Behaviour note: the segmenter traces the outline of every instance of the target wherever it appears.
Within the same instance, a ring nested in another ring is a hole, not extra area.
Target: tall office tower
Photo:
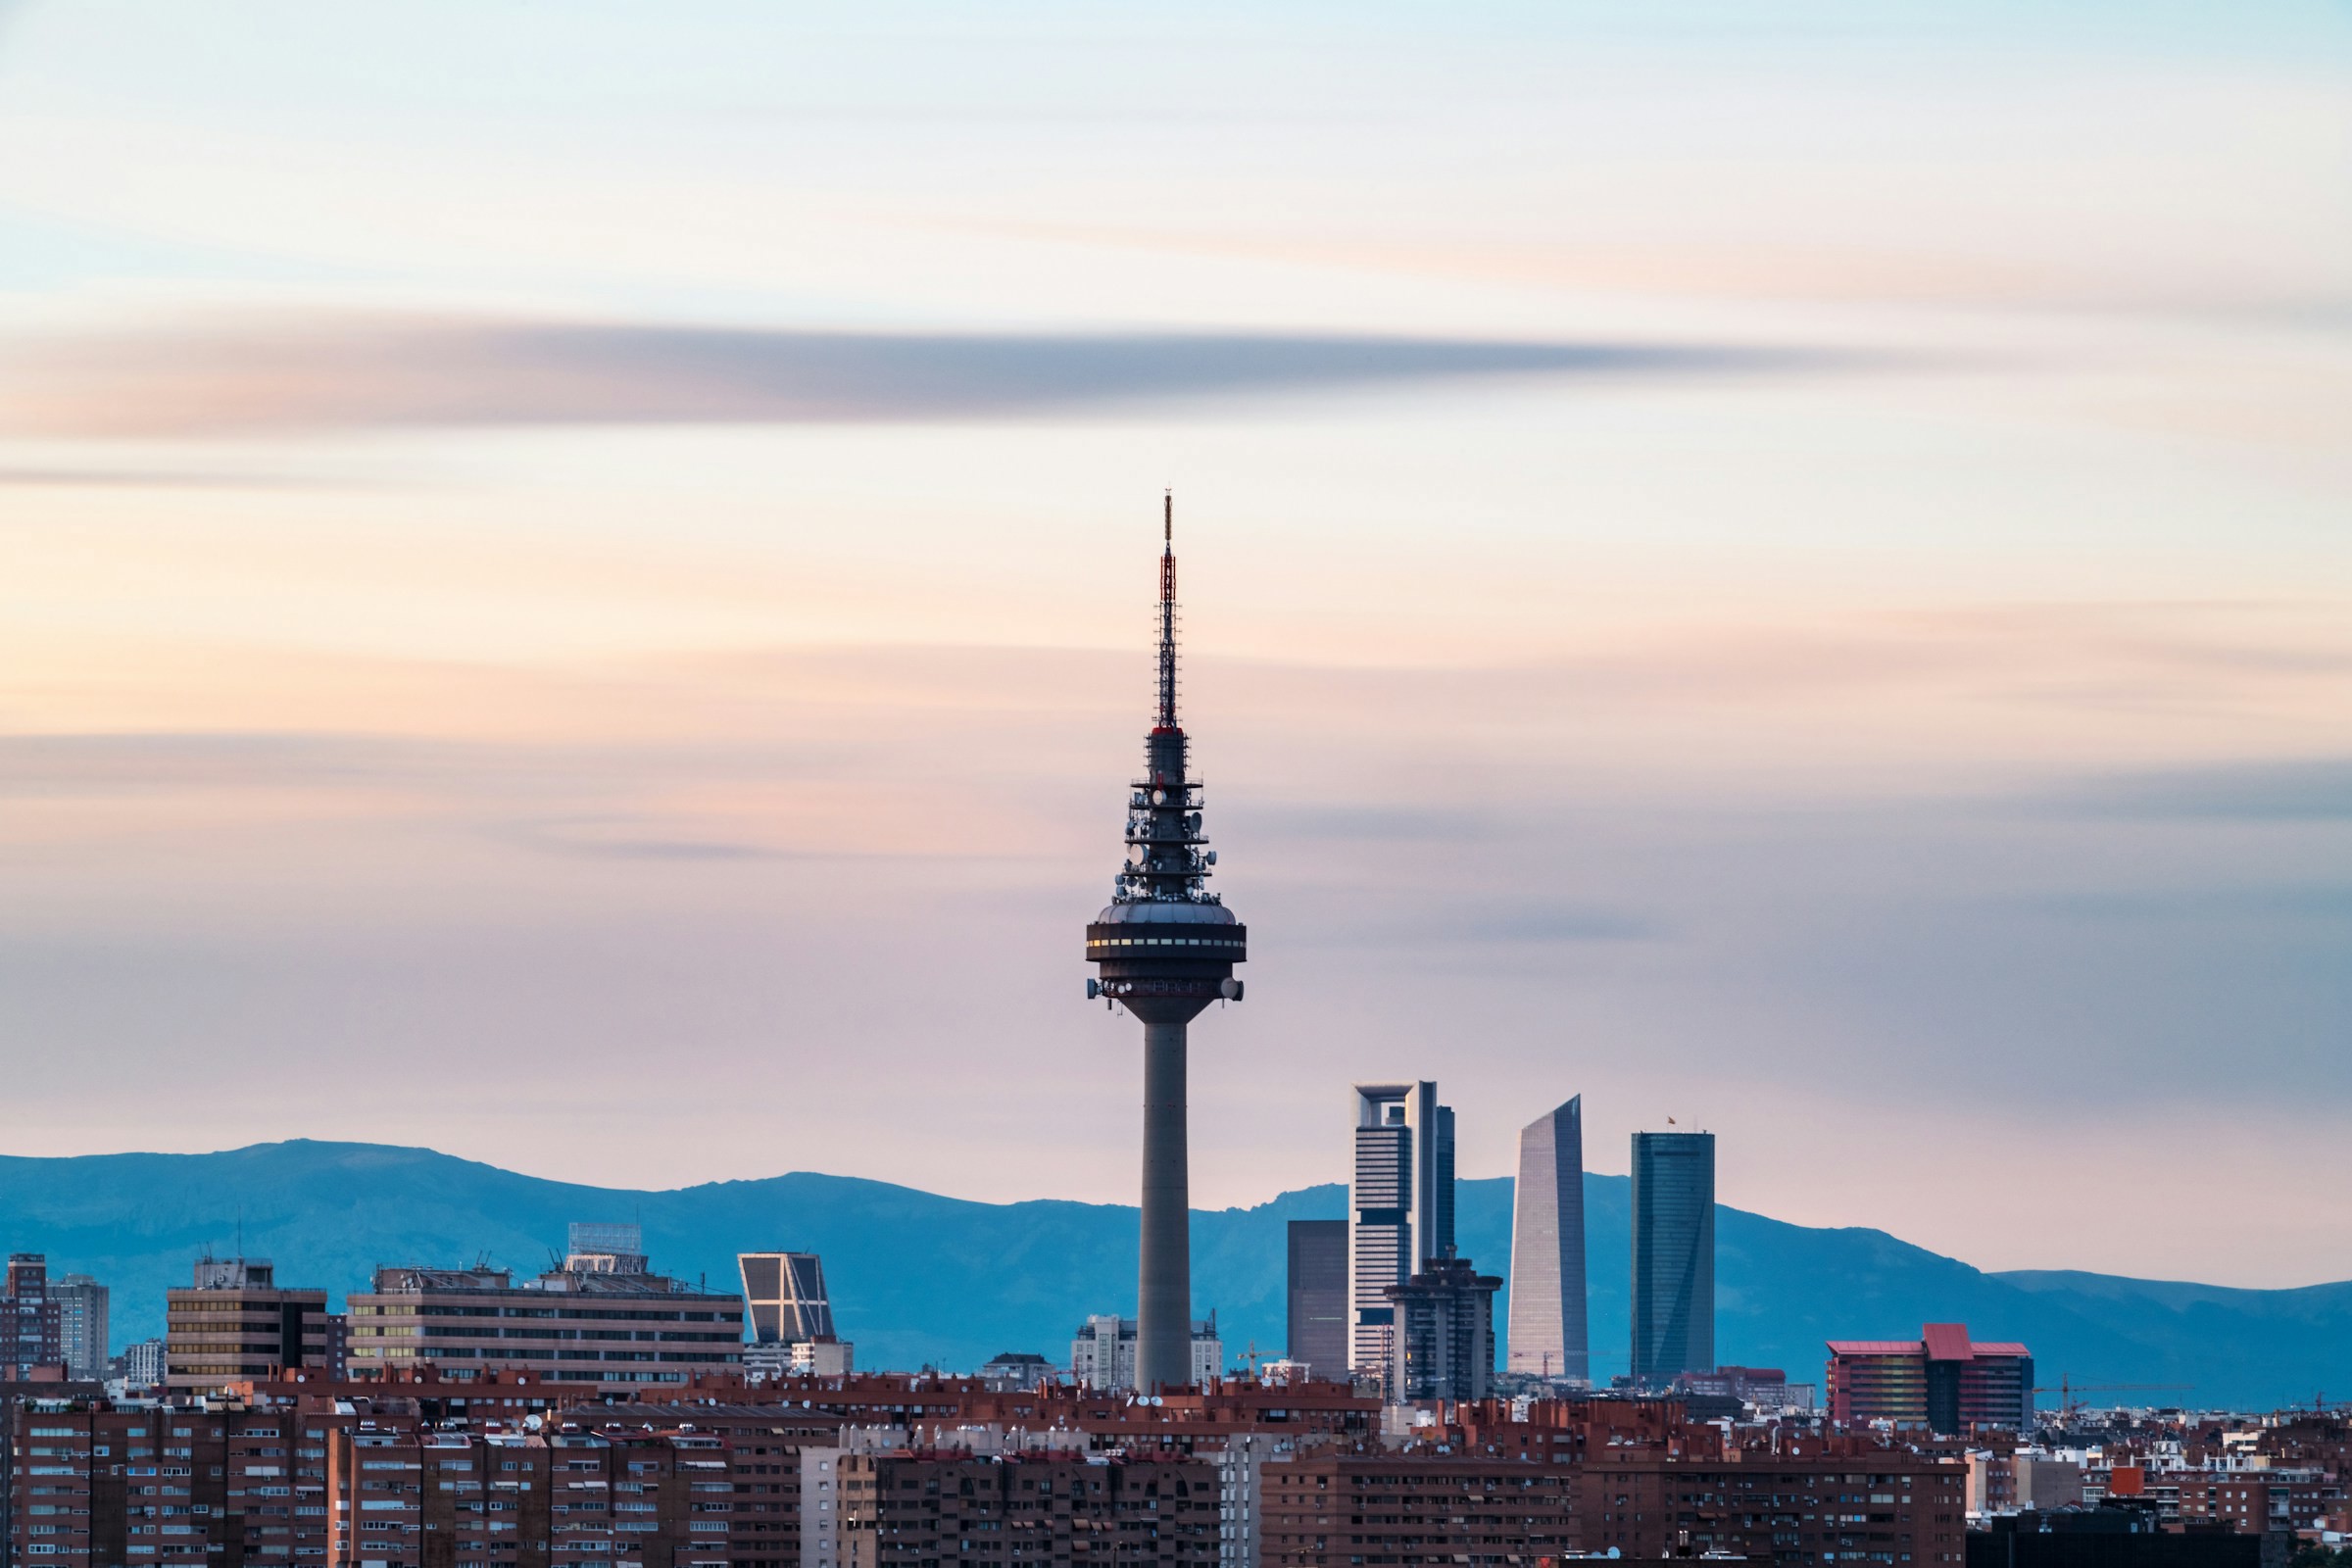
[[[1632,1142],[1632,1377],[1637,1386],[1663,1386],[1681,1372],[1712,1370],[1715,1364],[1714,1324],[1714,1135],[1706,1133],[1635,1133]]]
[[[1492,1391],[1494,1356],[1494,1297],[1504,1282],[1498,1277],[1478,1274],[1468,1260],[1449,1256],[1429,1261],[1405,1282],[1388,1288],[1387,1297],[1396,1316],[1392,1365],[1384,1381],[1388,1399],[1404,1403],[1442,1399],[1473,1401],[1487,1398]]]
[[[1415,1268],[1451,1255],[1455,1246],[1455,1115],[1451,1106],[1436,1105],[1431,1143],[1435,1172],[1432,1194],[1430,1233],[1438,1247],[1412,1260]]]
[[[266,1259],[206,1257],[195,1263],[192,1287],[167,1291],[167,1386],[173,1392],[218,1389],[232,1381],[267,1378],[304,1366],[326,1368],[330,1351],[325,1291],[276,1288],[272,1263]]]
[[[50,1295],[58,1302],[60,1353],[71,1378],[90,1380],[103,1379],[109,1354],[109,1289],[89,1275],[70,1273],[49,1286]]]
[[[1187,1024],[1212,1002],[1243,997],[1232,967],[1246,958],[1246,929],[1204,885],[1216,858],[1201,833],[1200,784],[1189,775],[1188,737],[1177,721],[1176,585],[1171,498],[1165,505],[1159,577],[1156,715],[1149,736],[1144,775],[1129,787],[1125,866],[1114,879],[1113,900],[1087,928],[1087,958],[1099,967],[1086,993],[1125,1007],[1145,1025],[1145,1089],[1136,1387],[1148,1392],[1192,1382],[1186,1083]]]
[[[1434,1081],[1403,1084],[1360,1084],[1353,1087],[1354,1121],[1350,1196],[1348,1364],[1351,1370],[1385,1377],[1394,1359],[1394,1311],[1386,1293],[1433,1260],[1448,1257],[1452,1249],[1452,1111],[1437,1103]]]
[[[1590,1378],[1587,1331],[1587,1292],[1581,1152],[1581,1097],[1576,1097],[1526,1126],[1521,1132],[1514,1205],[1506,1368],[1510,1373],[1584,1383]]]
[[[1288,1225],[1287,1359],[1307,1365],[1309,1376],[1345,1382],[1348,1372],[1348,1222],[1344,1220],[1291,1220]]]

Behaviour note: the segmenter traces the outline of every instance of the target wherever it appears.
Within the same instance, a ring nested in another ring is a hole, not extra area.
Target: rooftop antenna
[[[1163,493],[1163,554],[1160,564],[1158,662],[1158,704],[1157,728],[1164,730],[1176,730],[1176,657],[1174,620],[1175,607],[1176,569],[1172,547],[1172,489]]]

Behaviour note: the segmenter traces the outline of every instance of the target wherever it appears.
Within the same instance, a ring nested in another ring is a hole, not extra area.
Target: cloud
[[[389,743],[368,738],[260,732],[149,731],[77,734],[30,733],[0,735],[0,795],[24,800],[168,794],[200,788],[368,787],[394,774],[412,776],[429,767],[447,768],[464,749],[430,743]]]
[[[1636,912],[1592,904],[1529,902],[1471,907],[1438,919],[1434,928],[1439,937],[1480,943],[1576,943],[1658,940],[1666,933],[1652,920]]]
[[[1479,811],[1396,806],[1244,806],[1235,809],[1233,820],[1248,821],[1254,830],[1298,840],[1424,841],[1446,843],[1494,838],[1497,827],[1490,815]]]
[[[381,481],[225,470],[138,467],[118,468],[48,466],[0,466],[0,489],[19,488],[291,489],[379,487]]]
[[[2223,820],[2304,821],[2352,819],[2352,759],[2322,759],[2215,766],[2115,776],[2072,788],[2049,803],[2068,812],[2122,817]]]
[[[225,318],[148,331],[19,342],[0,360],[0,435],[183,437],[375,427],[546,424],[947,421],[1080,414],[1104,405],[1344,389],[1448,379],[1540,376],[1590,380],[1771,374],[1865,368],[1876,360],[1847,351],[1671,343],[1524,341],[1260,333],[884,333],[309,314]]]
[[[2032,901],[2036,907],[2058,915],[2098,920],[2220,922],[2235,927],[2250,921],[2305,921],[2341,922],[2352,918],[2352,885],[2290,884],[2282,885],[2089,892]]]
[[[543,817],[512,825],[502,836],[533,852],[597,858],[683,861],[748,861],[792,858],[792,853],[766,844],[704,834],[679,834],[680,823],[638,814],[622,816]]]
[[[1374,890],[1326,886],[1309,893],[1309,901],[1274,923],[1287,927],[1284,945],[1427,949],[1434,945],[1513,950],[1570,945],[1671,941],[1673,934],[1658,918],[1636,908],[1595,901],[1482,898],[1393,888]]]

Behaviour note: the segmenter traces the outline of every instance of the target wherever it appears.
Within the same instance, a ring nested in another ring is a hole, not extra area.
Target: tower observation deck
[[[1213,1001],[1241,1001],[1243,989],[1232,968],[1246,958],[1246,929],[1205,885],[1217,858],[1201,832],[1201,784],[1189,774],[1188,740],[1178,721],[1175,579],[1171,497],[1165,503],[1159,583],[1156,720],[1148,737],[1143,775],[1129,786],[1125,864],[1114,880],[1113,899],[1087,928],[1087,959],[1098,967],[1086,994],[1126,1009],[1145,1024],[1145,1092],[1136,1385],[1144,1392],[1186,1385],[1192,1378],[1187,1103],[1187,1025]]]

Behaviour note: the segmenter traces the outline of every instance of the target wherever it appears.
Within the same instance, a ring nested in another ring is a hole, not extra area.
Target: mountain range
[[[549,1181],[421,1149],[293,1140],[212,1153],[0,1157],[0,1248],[47,1253],[52,1274],[87,1272],[112,1287],[115,1344],[162,1333],[163,1293],[205,1251],[272,1257],[281,1283],[325,1287],[337,1302],[381,1264],[497,1262],[532,1274],[561,1252],[568,1221],[638,1221],[658,1269],[733,1288],[738,1250],[803,1249],[821,1252],[838,1318],[862,1366],[970,1369],[1001,1350],[1030,1350],[1064,1360],[1071,1332],[1086,1313],[1134,1310],[1137,1236],[1133,1207],[1053,1200],[985,1204],[875,1181],[807,1172],[652,1192]],[[1925,1321],[1964,1321],[1979,1339],[2022,1340],[2032,1348],[2041,1383],[2169,1385],[2116,1396],[2127,1401],[2266,1408],[2352,1388],[2352,1281],[2262,1292],[2066,1271],[1984,1272],[1874,1230],[1808,1228],[1719,1205],[1717,1348],[1722,1363],[1786,1368],[1793,1381],[1819,1381],[1828,1338],[1914,1338]],[[1283,1349],[1287,1220],[1343,1217],[1346,1191],[1336,1183],[1286,1193],[1255,1206],[1194,1213],[1195,1303],[1217,1312],[1229,1358]],[[1596,1379],[1624,1370],[1628,1336],[1629,1179],[1586,1175],[1592,1365]],[[1512,1182],[1500,1177],[1457,1184],[1459,1249],[1488,1272],[1507,1273]]]

